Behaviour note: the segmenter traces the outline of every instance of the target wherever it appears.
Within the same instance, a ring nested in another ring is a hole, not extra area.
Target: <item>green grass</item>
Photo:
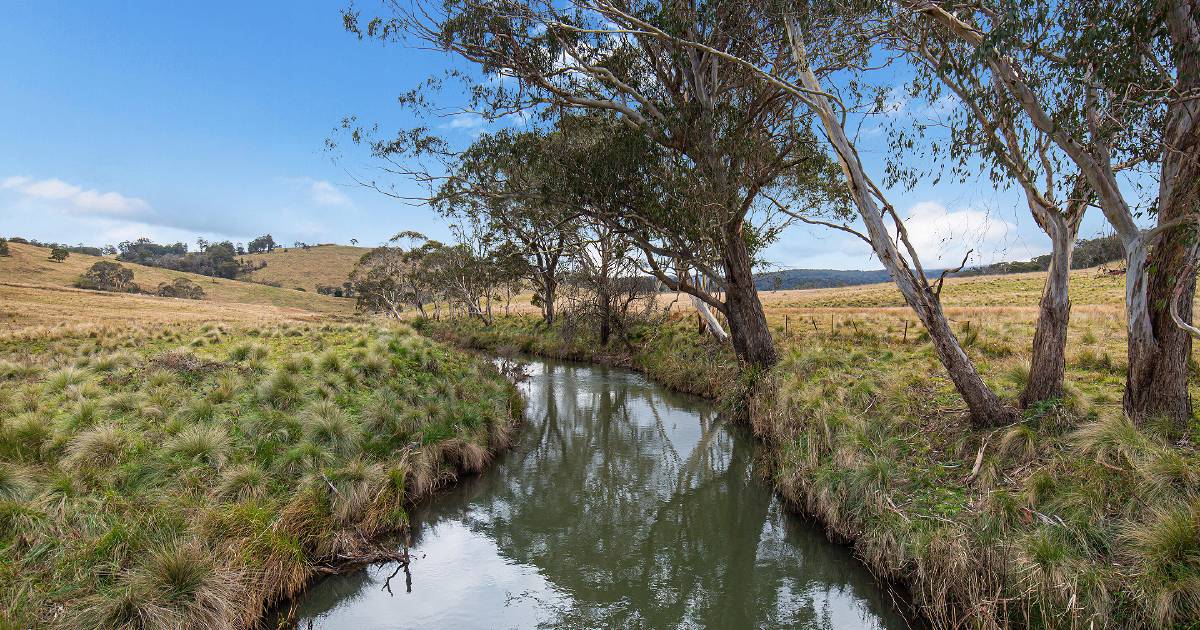
[[[501,318],[489,329],[474,321],[422,322],[419,327],[432,336],[466,346],[504,352],[520,351],[631,366],[671,387],[719,399],[766,444],[774,486],[794,505],[817,518],[834,538],[852,543],[858,555],[879,575],[910,587],[913,603],[930,623],[945,627],[1194,627],[1200,619],[1200,453],[1196,449],[1199,422],[1184,439],[1131,425],[1119,412],[1123,366],[1095,344],[1120,322],[1083,316],[1073,321],[1073,353],[1067,365],[1067,396],[1028,408],[1019,423],[988,431],[974,432],[925,335],[897,327],[888,314],[848,314],[833,328],[800,326],[777,338],[783,360],[765,374],[740,374],[728,349],[698,338],[690,318],[638,331],[630,348],[599,348],[591,335],[568,336],[559,328],[547,329],[532,318]],[[987,381],[1005,397],[1016,398],[1028,376],[1028,333],[1016,321],[975,322],[967,349]],[[871,325],[854,324],[871,316],[880,319]],[[1107,348],[1119,349],[1120,339],[1111,339]]]
[[[520,412],[520,398],[490,364],[418,336],[410,328],[341,324],[285,324],[260,327],[186,326],[92,329],[85,334],[0,335],[0,544],[0,619],[14,627],[110,628],[249,627],[269,604],[302,589],[319,568],[375,557],[388,550],[374,544],[381,534],[404,526],[407,504],[467,471],[478,471],[507,441]]]

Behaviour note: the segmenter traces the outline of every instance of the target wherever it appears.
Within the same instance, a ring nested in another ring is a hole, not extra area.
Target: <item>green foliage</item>
[[[189,279],[184,277],[180,277],[169,283],[165,282],[160,284],[156,290],[155,294],[161,297],[169,297],[198,300],[205,298],[205,293],[201,287]]]
[[[131,292],[135,293],[139,291],[138,286],[132,282],[134,275],[132,271],[115,262],[105,260],[94,263],[76,282],[75,287],[93,290],[115,292]]]

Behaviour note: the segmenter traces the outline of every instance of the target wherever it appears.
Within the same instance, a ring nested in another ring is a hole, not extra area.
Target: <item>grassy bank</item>
[[[229,328],[183,324],[151,327],[42,330],[0,336],[0,613],[6,626],[178,628],[248,627],[268,604],[296,592],[316,576],[392,554],[372,542],[406,523],[406,506],[465,471],[478,471],[507,440],[522,411],[515,390],[489,364],[426,339],[403,327],[386,329],[359,325],[285,323]]]
[[[842,312],[829,324],[778,331],[783,361],[764,375],[739,376],[728,352],[696,337],[690,320],[640,332],[630,348],[597,349],[595,340],[546,329],[532,319],[506,318],[487,329],[474,322],[425,322],[420,328],[433,336],[465,346],[503,352],[512,350],[631,366],[669,386],[739,404],[771,454],[773,483],[790,502],[821,521],[833,537],[851,543],[859,556],[881,577],[910,586],[915,606],[935,625],[982,627],[1195,627],[1200,621],[1200,456],[1195,448],[1200,432],[1172,442],[1153,429],[1135,429],[1119,413],[1122,366],[1108,354],[1119,342],[1109,329],[1120,325],[1108,317],[1079,317],[1073,324],[1066,398],[1028,410],[1019,423],[986,432],[973,431],[926,338],[914,330],[902,331],[895,314]],[[1026,334],[1021,322],[1012,317],[980,323],[959,332],[986,379],[1004,395],[1015,396],[1023,384]]]

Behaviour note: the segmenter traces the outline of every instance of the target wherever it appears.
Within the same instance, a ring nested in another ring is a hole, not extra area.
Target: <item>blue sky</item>
[[[356,185],[344,169],[366,175],[368,162],[360,156],[335,165],[323,142],[342,118],[350,114],[393,130],[412,123],[395,103],[396,96],[448,62],[436,53],[358,40],[341,29],[340,2],[250,3],[54,2],[7,2],[0,25],[0,234],[74,243],[103,244],[145,236],[162,241],[227,238],[242,242],[268,231],[279,241],[380,243],[399,230],[417,230],[445,240],[449,235],[444,221],[426,208],[408,206]],[[954,263],[968,247],[983,252],[976,262],[1025,258],[1048,250],[1048,242],[1033,224],[1018,194],[995,191],[986,182],[924,188],[895,194],[894,202],[924,228],[920,247],[929,267]],[[773,262],[783,267],[879,268],[865,246],[837,233],[797,226],[766,253]],[[464,143],[480,130],[479,120],[466,117],[446,120],[443,132]],[[1095,234],[1103,226],[1094,215],[1084,224],[1083,235]],[[868,140],[862,146],[870,162],[881,151]],[[360,1],[358,8],[369,14],[376,6]]]

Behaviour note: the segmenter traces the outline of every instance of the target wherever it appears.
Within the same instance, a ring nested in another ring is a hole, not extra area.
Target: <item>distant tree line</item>
[[[180,242],[172,244],[158,244],[147,238],[141,238],[134,241],[123,241],[117,245],[117,260],[209,276],[231,279],[267,266],[264,260],[254,263],[237,259],[240,248],[229,241],[211,242],[198,238],[198,251],[189,251],[187,244]]]
[[[110,246],[100,247],[86,246],[82,244],[71,245],[53,242],[41,242],[35,239],[31,239],[15,236],[7,239],[7,242],[13,243],[24,244],[50,249],[61,249],[71,253],[76,253],[95,256],[101,256],[115,252]]]
[[[323,295],[327,295],[335,297],[355,297],[356,294],[354,284],[348,281],[339,286],[317,284],[316,289],[317,293]]]
[[[1094,267],[1115,261],[1123,261],[1124,256],[1119,238],[1115,234],[1088,239],[1079,239],[1073,248],[1070,269],[1082,269]],[[1001,262],[964,269],[954,275],[969,276],[1020,273],[1048,270],[1053,256],[1048,254],[1035,257],[1027,261],[1013,261]]]

